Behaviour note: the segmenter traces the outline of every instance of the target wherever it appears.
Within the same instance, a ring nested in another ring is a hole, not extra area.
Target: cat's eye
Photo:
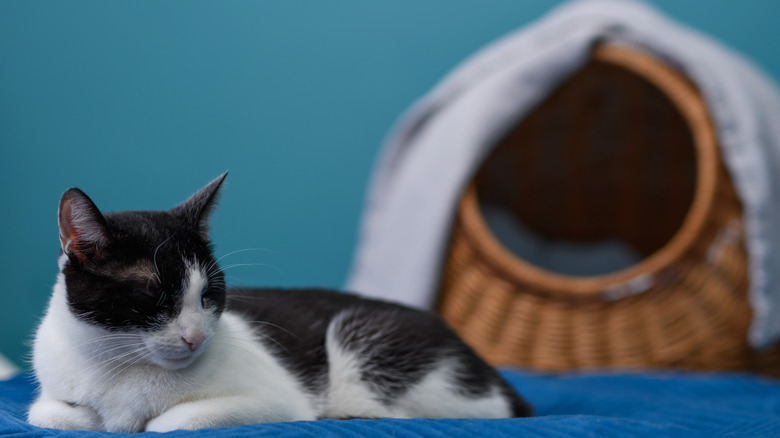
[[[212,308],[218,305],[220,298],[220,289],[216,287],[208,287],[201,293],[201,304],[203,308]]]

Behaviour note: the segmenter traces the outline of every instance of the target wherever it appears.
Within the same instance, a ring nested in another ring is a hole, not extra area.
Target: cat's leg
[[[328,326],[325,342],[328,360],[328,389],[323,414],[324,418],[340,419],[359,418],[408,418],[414,416],[394,408],[391,404],[392,398],[390,390],[382,385],[382,379],[378,379],[371,364],[376,359],[371,356],[368,345],[375,341],[358,339],[360,333],[367,333],[375,322],[372,318],[377,315],[371,315],[356,311],[350,311],[337,316]],[[380,331],[373,331],[374,335]]]
[[[268,397],[267,400],[260,400],[256,397],[244,396],[232,396],[207,399],[184,403],[175,406],[148,422],[145,429],[147,431],[164,432],[181,429],[192,430],[204,428],[215,428],[257,423],[308,420],[315,419],[294,411],[282,402],[274,403],[272,397]]]
[[[513,416],[514,403],[523,403],[501,379],[497,372],[483,361],[468,347],[438,318],[407,309],[384,312],[375,312],[368,309],[354,309],[343,313],[334,318],[327,331],[326,346],[328,355],[330,384],[326,415],[338,417],[355,417],[502,418]]]
[[[49,428],[68,430],[93,430],[95,431],[104,430],[103,424],[99,415],[91,407],[76,405],[42,394],[31,406],[28,413],[28,422],[35,426]]]

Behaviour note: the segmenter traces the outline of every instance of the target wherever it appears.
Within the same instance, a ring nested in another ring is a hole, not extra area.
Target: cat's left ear
[[[83,192],[77,188],[71,188],[63,194],[60,201],[58,214],[59,234],[62,251],[70,256],[75,256],[78,261],[83,264],[100,256],[102,250],[110,241],[107,223],[104,217],[91,199]]]
[[[210,214],[215,208],[219,195],[220,188],[228,173],[229,172],[225,172],[182,203],[170,210],[171,213],[179,217],[196,229],[205,240],[209,240],[209,230],[208,223]]]

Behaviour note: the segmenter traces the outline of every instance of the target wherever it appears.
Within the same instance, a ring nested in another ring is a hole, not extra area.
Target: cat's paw
[[[185,429],[193,430],[198,428],[191,424],[186,424],[179,418],[169,415],[163,414],[153,419],[146,424],[145,431],[150,432],[169,432],[174,430]]]
[[[198,412],[188,406],[184,407],[179,406],[148,421],[143,431],[152,432],[168,432],[176,430],[193,430],[205,428],[210,428],[231,426],[241,424],[235,422],[229,417],[220,418],[209,412]]]
[[[215,414],[207,409],[202,409],[201,403],[195,402],[175,406],[156,417],[148,421],[144,429],[145,431],[158,432],[167,432],[175,430],[193,430],[208,427],[218,427],[211,418]]]
[[[66,430],[91,430],[95,431],[104,430],[101,418],[93,409],[86,406],[75,405],[52,398],[41,398],[32,404],[28,413],[28,422],[34,426]]]
[[[177,407],[162,414],[148,421],[143,431],[152,432],[168,432],[176,430],[193,430],[205,428],[221,427],[235,425],[225,419],[222,422],[205,412],[201,414],[195,414],[189,409]]]

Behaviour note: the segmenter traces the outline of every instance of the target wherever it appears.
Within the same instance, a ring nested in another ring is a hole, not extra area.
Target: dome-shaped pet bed
[[[407,114],[385,148],[374,178],[349,289],[438,311],[461,336],[491,362],[554,370],[596,367],[677,367],[699,369],[755,370],[780,375],[780,308],[777,274],[780,270],[780,188],[779,129],[780,99],[774,87],[748,63],[713,42],[669,21],[641,3],[618,1],[584,1],[565,6],[537,24],[499,41],[458,68]]]
[[[689,81],[645,54],[623,48],[604,46],[595,49],[592,59],[513,129],[496,147],[461,200],[438,303],[440,314],[472,345],[492,362],[548,369],[617,366],[741,369],[757,367],[746,340],[751,313],[747,298],[747,258],[742,241],[741,206],[719,158],[714,132],[704,103]],[[491,228],[484,214],[485,210],[515,218],[542,238],[536,252],[512,251],[498,235],[500,223]],[[609,240],[625,244],[639,257],[621,256],[631,264],[614,272],[602,272],[597,268],[621,263],[609,248],[592,244]],[[528,259],[552,265],[560,272],[590,264],[597,274],[573,276],[540,267]],[[549,262],[543,256],[556,251],[571,261]]]

